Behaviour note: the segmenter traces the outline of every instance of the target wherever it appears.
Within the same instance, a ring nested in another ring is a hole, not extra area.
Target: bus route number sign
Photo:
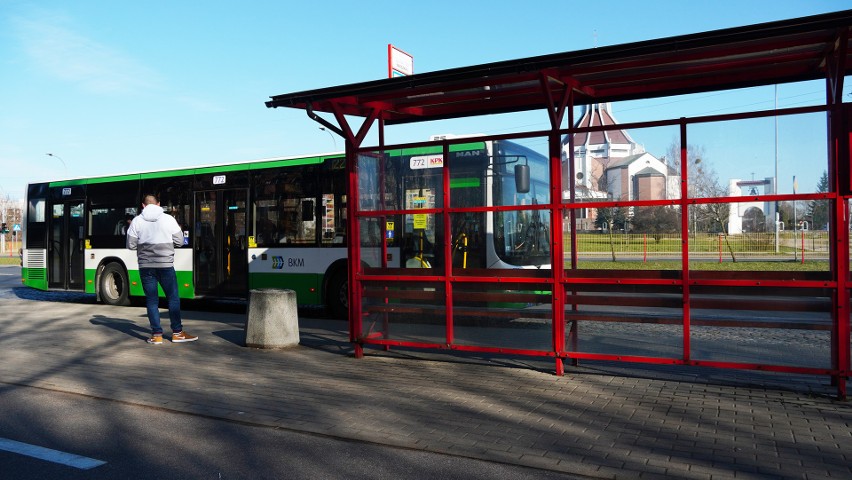
[[[412,156],[410,159],[410,168],[413,170],[419,169],[438,168],[442,168],[444,164],[444,160],[442,155],[431,155],[429,156]]]

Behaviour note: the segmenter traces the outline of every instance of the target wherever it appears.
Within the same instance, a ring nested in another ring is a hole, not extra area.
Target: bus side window
[[[255,195],[254,207],[254,230],[256,244],[261,247],[296,245],[301,246],[315,246],[317,241],[316,192],[316,169],[310,166],[295,166],[266,170],[252,178]]]
[[[124,248],[126,244],[126,235],[129,224],[136,214],[140,201],[138,192],[140,183],[137,179],[128,181],[99,183],[89,185],[87,191],[88,199],[87,216],[87,237],[92,248]]]
[[[181,176],[152,179],[148,179],[144,181],[141,189],[142,193],[152,193],[157,194],[164,212],[174,217],[184,232],[190,232],[189,236],[185,239],[184,248],[192,246],[192,238],[190,226],[193,224],[191,220],[193,197],[192,176]]]
[[[286,180],[284,168],[263,169],[252,176],[252,189],[254,193],[254,198],[252,207],[253,215],[253,224],[251,230],[255,237],[255,244],[259,247],[271,247],[277,245],[279,238],[279,232],[278,193],[281,186]]]
[[[275,217],[274,212],[271,206],[272,201],[268,200],[255,200],[255,219],[256,225],[254,230],[255,234],[255,241],[258,246],[268,246],[274,242],[276,238],[276,227],[274,219]]]
[[[327,160],[319,179],[320,183],[319,190],[321,192],[319,210],[319,223],[317,227],[320,231],[321,246],[336,247],[343,247],[346,243],[346,185],[347,179],[342,158],[341,159]]]

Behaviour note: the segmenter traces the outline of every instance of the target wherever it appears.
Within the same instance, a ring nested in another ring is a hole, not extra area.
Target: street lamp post
[[[335,151],[337,151],[336,142],[336,140],[333,133],[325,128],[326,127],[319,127],[320,130],[325,132],[329,134],[333,141]]]
[[[688,207],[692,212],[693,222],[693,240],[696,241],[697,235],[697,218],[698,208],[697,204],[693,204]],[[702,162],[702,158],[696,156],[693,167],[695,171],[693,174],[693,178],[697,178],[697,174],[701,171],[703,167],[698,167]],[[697,196],[695,188],[695,185],[690,183],[688,187],[692,189],[692,195]]]
[[[778,120],[777,112],[778,108],[778,86],[776,82],[774,89],[775,104],[774,127],[774,167],[773,194],[778,195]],[[779,245],[780,223],[781,225],[779,208],[780,206],[780,202],[776,200],[774,203],[775,237],[775,250],[776,256],[779,252]],[[795,202],[794,204],[794,213],[795,211]]]
[[[5,231],[0,231],[0,253],[6,253],[6,235]],[[7,215],[6,213],[7,207],[4,203],[0,212],[0,221],[5,227],[6,223],[6,219]]]
[[[46,153],[46,155],[55,158],[59,159],[59,160],[62,164],[65,170],[66,176],[67,178],[69,175],[67,165],[61,157],[52,153]]]
[[[697,207],[694,205],[687,207],[692,210],[693,223],[693,227],[692,231],[693,235],[693,241],[696,241],[697,237]]]

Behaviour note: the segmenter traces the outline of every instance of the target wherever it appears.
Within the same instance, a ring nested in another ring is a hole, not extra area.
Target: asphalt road
[[[39,389],[2,385],[0,389],[0,439],[8,439],[107,462],[87,470],[0,450],[0,478],[17,479],[259,479],[369,478],[374,479],[423,478],[438,479],[482,479],[505,478],[529,479],[572,478],[560,474],[508,465],[364,443],[337,440],[319,436],[247,425]]]
[[[21,268],[18,266],[12,266],[0,265],[0,289],[5,291],[21,285]]]

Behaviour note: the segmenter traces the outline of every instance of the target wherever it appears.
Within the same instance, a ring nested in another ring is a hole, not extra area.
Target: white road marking
[[[11,452],[65,465],[79,469],[86,470],[94,468],[107,463],[107,462],[64,452],[59,451],[37,446],[2,438],[0,438],[0,450]]]

